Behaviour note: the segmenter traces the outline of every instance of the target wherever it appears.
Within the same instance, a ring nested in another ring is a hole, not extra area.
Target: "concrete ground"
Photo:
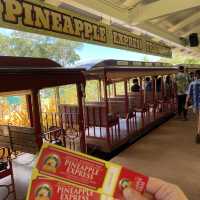
[[[200,145],[195,144],[194,136],[195,134],[195,124],[193,119],[186,122],[174,119],[173,119],[153,131],[146,136],[112,159],[112,161],[123,165],[129,168],[149,176],[158,177],[178,185],[184,190],[190,200],[200,200]],[[25,154],[13,160],[15,178],[17,193],[17,200],[24,200],[25,198],[29,180],[31,175],[32,167],[34,165],[35,159],[33,155]],[[3,200],[3,197],[6,191],[0,188],[0,200]],[[0,180],[0,185],[8,181],[6,180]],[[12,196],[9,200],[13,200]]]
[[[189,121],[184,121],[176,119],[173,119],[156,129],[146,136],[111,160],[115,162],[142,173],[149,176],[159,177],[165,180],[179,185],[186,194],[190,200],[200,200],[200,144],[195,144],[195,135],[196,131],[194,117],[192,120],[191,117]]]

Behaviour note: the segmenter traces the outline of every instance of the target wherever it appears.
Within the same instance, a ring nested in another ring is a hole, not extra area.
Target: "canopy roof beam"
[[[200,31],[200,25],[197,25],[195,26],[189,30],[189,31],[184,33],[184,34],[181,35],[184,37],[190,36],[188,35],[191,33],[199,33]]]
[[[131,29],[135,32],[143,33],[152,36],[173,46],[186,49],[189,51],[189,47],[185,47],[186,45],[186,41],[178,36],[172,33],[177,31],[189,24],[194,20],[198,20],[200,18],[200,14],[196,13],[188,17],[183,21],[172,27],[170,25],[167,31],[162,29],[157,25],[150,20],[155,19],[163,17],[165,18],[171,14],[200,6],[200,0],[183,0],[185,1],[177,0],[178,1],[171,0],[165,1],[167,0],[162,0],[156,1],[149,3],[144,3],[144,1],[138,0],[119,0],[119,5],[111,1],[103,0],[43,0],[46,2],[65,9],[67,6],[75,8],[97,16],[101,18],[103,22],[109,25],[115,24],[115,23],[120,25],[123,27]],[[194,30],[195,31],[200,27],[195,27]],[[182,38],[185,35],[181,35]],[[192,51],[196,51],[193,48]]]
[[[121,4],[123,7],[130,8],[139,3],[141,0],[124,0]]]
[[[172,27],[168,29],[168,31],[173,32],[174,32],[181,29],[182,28],[186,26],[191,23],[192,23],[200,18],[200,13],[198,12],[196,13],[195,13],[184,20],[183,20],[175,25],[176,26],[172,26]]]
[[[185,41],[182,40],[174,35],[172,35],[172,34],[165,31],[155,25],[153,25],[147,22],[137,25],[138,28],[142,30],[140,31],[144,30],[148,33],[152,33],[150,34],[155,37],[155,36],[161,39],[162,40],[164,40],[169,43],[176,45],[179,44],[177,45],[186,46]]]
[[[106,19],[112,20],[112,18],[118,19],[118,20],[123,22],[127,22],[129,21],[128,17],[129,17],[127,8],[125,9],[115,6],[112,4],[106,1],[92,0],[52,0],[45,0],[45,2],[58,6],[58,2],[63,3],[65,3],[76,8],[78,8],[82,10],[84,10],[91,13]]]
[[[183,0],[185,1],[177,0],[178,1],[170,0],[166,0],[160,0],[146,5],[140,4],[138,4],[135,8],[131,9],[129,14],[130,22],[132,25],[136,25],[155,18],[181,11],[199,6],[200,6],[200,1],[198,0],[192,0],[194,1],[188,0]]]

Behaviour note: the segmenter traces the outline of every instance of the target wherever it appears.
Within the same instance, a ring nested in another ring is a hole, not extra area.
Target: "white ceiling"
[[[191,48],[188,43],[188,37],[190,33],[200,33],[200,22],[199,24],[200,16],[200,0],[44,0],[46,2],[65,9],[70,9],[97,20],[103,20],[104,23],[112,24],[112,25],[127,29],[137,34],[152,38],[153,40],[158,41],[164,42],[171,46],[175,49],[188,54],[195,56],[195,57],[200,55],[200,47]]]

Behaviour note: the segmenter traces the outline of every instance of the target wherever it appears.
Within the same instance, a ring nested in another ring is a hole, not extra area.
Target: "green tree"
[[[0,34],[0,55],[14,56],[27,57],[37,57],[48,58],[53,60],[61,64],[61,66],[68,66],[75,63],[75,61],[81,60],[76,51],[82,47],[82,43],[70,41],[64,39],[60,39],[52,37],[43,36],[41,35],[22,32],[17,31],[13,31],[10,35],[6,35]],[[59,88],[55,88],[55,90],[49,89],[41,90],[41,101],[45,103],[45,101],[54,99],[56,95],[59,95]],[[74,94],[71,93],[69,94],[72,99],[74,98]]]
[[[142,61],[147,62],[149,62],[149,59],[147,55],[145,55],[142,60]]]
[[[63,66],[74,64],[74,62],[80,59],[79,55],[77,54],[76,50],[82,47],[82,44],[78,42],[69,41],[67,40],[50,37],[38,35],[39,34],[23,33],[25,32],[14,31],[10,36],[0,35],[0,54],[3,55],[17,56],[26,57],[39,57],[48,58],[53,60],[59,63]]]
[[[192,57],[193,56],[188,55],[188,56],[182,54],[178,52],[173,52],[173,54],[172,58],[164,58],[160,59],[160,62],[165,62],[173,64],[200,64],[200,60]]]

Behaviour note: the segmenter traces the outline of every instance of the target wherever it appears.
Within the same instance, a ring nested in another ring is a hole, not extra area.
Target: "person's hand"
[[[188,110],[188,104],[185,104],[184,108],[186,109],[184,110]]]
[[[182,191],[179,187],[173,184],[169,183],[166,182],[156,178],[149,178],[145,194],[142,194],[136,191],[131,188],[128,188],[124,189],[123,194],[125,200],[188,200],[184,193]]]

